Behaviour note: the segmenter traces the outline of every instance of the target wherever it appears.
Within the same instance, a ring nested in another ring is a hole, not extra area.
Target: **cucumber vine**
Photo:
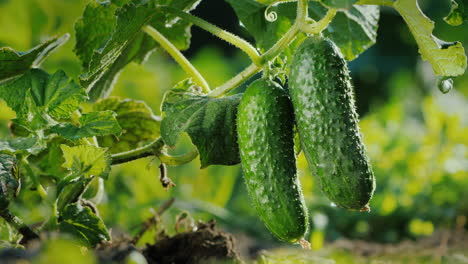
[[[280,74],[284,80],[290,65],[290,59],[302,41],[311,35],[320,35],[333,41],[346,60],[352,60],[375,43],[379,16],[379,6],[391,7],[401,14],[415,38],[422,56],[430,62],[436,75],[440,76],[438,86],[446,93],[452,88],[452,78],[463,74],[467,64],[463,46],[458,42],[443,42],[432,35],[433,23],[422,13],[415,0],[358,0],[346,8],[321,1],[298,0],[284,1],[224,0],[232,6],[242,24],[255,40],[253,44],[190,13],[201,0],[162,1],[158,0],[124,0],[120,1],[90,1],[75,25],[75,53],[82,63],[81,75],[70,78],[62,69],[51,74],[40,68],[43,61],[53,52],[69,40],[70,34],[53,37],[26,52],[20,52],[8,47],[0,48],[0,97],[17,115],[9,124],[11,137],[0,141],[0,216],[23,236],[22,243],[39,238],[41,232],[56,230],[77,236],[85,245],[92,246],[110,238],[108,230],[87,197],[87,193],[97,193],[94,185],[108,178],[113,166],[151,156],[159,160],[162,184],[168,187],[173,185],[166,173],[166,166],[181,166],[199,157],[202,168],[212,165],[235,165],[240,163],[236,119],[242,93],[232,94],[233,90],[262,71],[265,79],[272,79]],[[109,97],[121,71],[131,62],[143,63],[158,46],[167,52],[189,76],[165,94],[161,107],[162,117],[156,116],[144,102],[128,99]],[[246,68],[221,85],[213,88],[181,52],[190,46],[190,29],[192,24],[237,47],[249,57],[251,62]],[[49,214],[38,228],[31,228],[8,208],[18,197],[18,193],[29,190],[36,193],[49,210]],[[167,148],[174,147],[183,131],[188,134],[196,148],[178,156],[168,155]],[[273,67],[277,61],[283,62],[280,70]],[[82,107],[87,101],[91,107]]]

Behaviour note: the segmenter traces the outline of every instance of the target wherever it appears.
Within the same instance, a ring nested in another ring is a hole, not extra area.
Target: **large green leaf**
[[[109,148],[110,153],[115,153],[128,151],[137,147],[141,144],[145,144],[156,139],[160,134],[160,117],[154,115],[151,109],[143,102],[130,99],[122,100],[116,97],[112,97],[99,101],[94,106],[94,110],[98,111],[113,110],[117,115],[116,117],[119,124],[122,128],[122,133],[119,137],[111,136],[106,136],[98,137],[98,141],[100,146]]]
[[[120,7],[114,3],[93,1],[89,3],[82,18],[76,24],[77,43],[75,51],[82,61],[86,72],[81,77],[81,82],[87,89],[92,100],[108,96],[118,74],[126,65],[132,61],[140,63],[146,58],[148,54],[156,48],[157,43],[141,31],[143,26],[149,24],[160,31],[164,35],[179,49],[185,49],[189,47],[190,31],[190,24],[180,20],[170,23],[169,19],[175,20],[163,13],[157,12],[156,4],[165,4],[188,11],[200,1],[168,1],[159,1],[133,0]]]
[[[419,49],[418,49],[423,59],[430,62],[436,75],[449,76],[458,76],[463,74],[467,66],[467,58],[463,47],[460,42],[446,42],[439,39],[432,35],[432,32],[434,28],[434,22],[424,15],[420,9],[416,0],[397,0],[393,6],[400,14],[406,22],[418,45]]]
[[[75,236],[84,242],[88,245],[93,247],[103,241],[110,240],[110,236],[104,223],[102,219],[98,216],[88,207],[75,203],[67,205],[60,214],[59,223],[60,221],[59,227],[61,232],[69,233]]]
[[[466,6],[466,3],[462,2],[467,0],[452,0],[451,3],[451,8],[450,12],[444,19],[447,23],[453,26],[457,26],[461,25],[466,21],[468,21],[468,9],[467,11],[468,6]]]
[[[340,10],[327,28],[323,34],[335,42],[348,61],[355,58],[375,43],[379,17],[379,8],[376,6],[352,6],[351,8]],[[286,2],[269,8],[269,12],[276,12],[278,17],[276,21],[270,22],[265,19],[265,9],[268,7],[253,0],[226,0],[233,8],[242,24],[251,34],[255,39],[257,46],[264,51],[273,46],[289,28],[293,24],[296,14],[296,3],[292,2]],[[318,20],[326,14],[327,8],[323,6],[318,2],[309,1],[309,14],[313,19]],[[292,52],[290,49],[286,51]]]
[[[66,42],[69,38],[69,34],[66,34],[61,37],[54,37],[46,41],[30,50],[26,52],[19,52],[9,47],[4,47],[0,48],[0,80],[22,74],[31,68],[38,67],[45,59],[49,55],[55,50]]]
[[[72,112],[79,108],[80,103],[86,100],[86,93],[81,87],[68,78],[64,72],[60,70],[51,75],[39,69],[31,69],[20,77],[0,83],[0,98],[6,101],[7,105],[16,112],[18,118],[23,118],[28,120],[37,116],[46,114],[56,119],[68,118]]]
[[[108,154],[106,149],[101,148],[94,146],[89,145],[69,146],[65,145],[61,145],[61,147],[65,161],[63,167],[67,169],[75,175],[82,175],[89,178],[93,175],[97,177],[107,178],[110,171],[110,158]]]
[[[92,112],[84,114],[79,118],[79,126],[69,123],[62,123],[52,127],[50,131],[53,133],[56,133],[67,139],[74,140],[82,138],[97,136],[114,135],[119,136],[122,130],[118,122],[115,117],[117,115],[112,111],[103,111],[99,112]]]
[[[161,135],[166,144],[170,146],[175,145],[179,137],[182,132],[187,132],[198,149],[202,168],[213,164],[224,165],[234,165],[240,162],[238,150],[236,127],[236,122],[237,108],[241,98],[241,94],[219,98],[211,98],[186,89],[176,88],[167,92],[162,105],[163,117],[161,125]]]
[[[17,173],[18,171],[16,165],[16,160],[15,156],[6,154],[0,154],[0,212],[7,207],[9,203],[13,196],[16,196],[20,186]]]

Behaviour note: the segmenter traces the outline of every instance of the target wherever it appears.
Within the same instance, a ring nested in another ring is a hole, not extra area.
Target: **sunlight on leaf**
[[[110,171],[110,158],[107,153],[105,149],[94,146],[88,145],[81,145],[72,147],[65,145],[60,145],[64,156],[65,161],[63,167],[69,170],[73,173],[77,175],[83,174],[84,176],[89,177],[94,176],[98,177],[107,178]]]

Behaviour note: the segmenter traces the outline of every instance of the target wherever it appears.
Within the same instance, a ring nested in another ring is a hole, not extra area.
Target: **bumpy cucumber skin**
[[[250,199],[263,222],[272,233],[282,241],[295,242],[304,237],[308,226],[308,220],[307,211],[296,171],[296,160],[294,151],[293,132],[294,120],[292,106],[287,94],[279,85],[273,82],[261,79],[252,83],[247,89],[242,98],[238,108],[237,125],[238,137],[243,173]]]
[[[368,204],[375,189],[375,179],[362,140],[358,124],[358,116],[355,109],[354,97],[347,64],[339,50],[332,41],[319,37],[309,37],[298,47],[291,64],[291,70],[289,78],[289,90],[294,108],[296,123],[302,147],[312,173],[317,176],[321,189],[330,200],[340,207],[365,211],[369,210]]]

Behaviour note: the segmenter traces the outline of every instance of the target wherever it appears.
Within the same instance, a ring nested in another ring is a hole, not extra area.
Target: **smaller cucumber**
[[[242,98],[238,108],[237,125],[238,137],[243,173],[250,198],[261,219],[272,233],[281,240],[291,242],[296,242],[302,239],[307,230],[308,222],[307,212],[296,170],[296,160],[294,151],[293,132],[294,119],[292,106],[286,92],[276,83],[261,79],[252,83],[247,89]]]

